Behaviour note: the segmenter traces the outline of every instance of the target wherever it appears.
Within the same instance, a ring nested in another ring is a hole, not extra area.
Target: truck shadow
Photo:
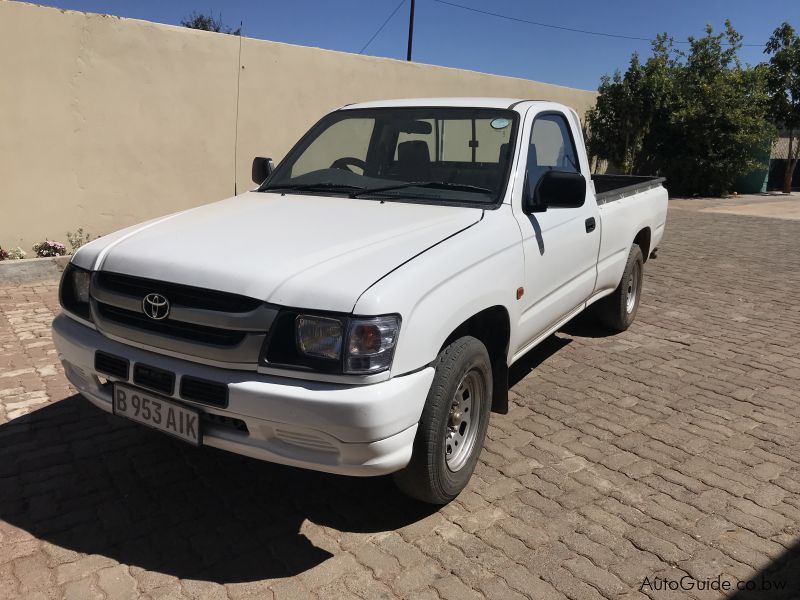
[[[292,576],[315,566],[333,555],[311,542],[303,532],[323,526],[346,532],[367,533],[394,530],[435,512],[435,507],[409,500],[396,491],[390,477],[359,479],[288,468],[206,448],[195,448],[101,411],[77,394],[0,426],[0,519],[43,540],[72,551],[106,556],[122,563],[183,578],[229,583]]]
[[[780,555],[772,560],[759,571],[744,581],[737,582],[731,581],[735,593],[729,596],[729,600],[796,600],[800,591],[800,539],[796,539],[794,543]]]
[[[557,332],[544,340],[524,355],[509,368],[509,387],[513,387],[538,367],[542,363],[568,345],[576,338],[584,337],[589,338],[609,337],[616,334],[599,324],[595,315],[590,312],[584,311],[562,326]],[[565,334],[571,337],[563,337],[558,334]]]
[[[572,339],[560,337],[555,334],[550,336],[529,351],[514,363],[509,369],[509,388],[512,388],[538,367],[542,363],[563,348],[571,343]]]
[[[578,314],[578,315],[560,328],[559,332],[576,337],[592,338],[611,337],[619,333],[602,326],[597,317],[592,311],[593,306]]]

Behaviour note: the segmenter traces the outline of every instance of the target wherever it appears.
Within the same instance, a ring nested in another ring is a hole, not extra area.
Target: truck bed
[[[597,202],[599,204],[603,204],[660,186],[665,181],[665,177],[650,176],[616,175],[594,174],[591,178],[594,183]]]

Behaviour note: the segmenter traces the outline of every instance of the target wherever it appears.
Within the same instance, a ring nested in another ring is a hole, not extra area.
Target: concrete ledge
[[[72,256],[55,257],[0,261],[0,286],[25,284],[46,281],[57,281],[65,267],[69,262]]]

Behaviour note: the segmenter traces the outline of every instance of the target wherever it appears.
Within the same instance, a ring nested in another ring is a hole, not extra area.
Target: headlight
[[[392,361],[400,326],[400,318],[396,316],[384,316],[371,318],[354,318],[350,322],[344,368],[344,372],[362,374],[382,371],[391,367]]]
[[[313,315],[298,315],[295,319],[295,339],[297,352],[302,356],[329,363],[331,369],[351,374],[371,374],[390,369],[400,327],[400,318],[396,316],[341,318],[324,317]],[[317,368],[325,368],[325,364],[316,364]]]
[[[341,356],[342,338],[342,323],[336,319],[305,315],[299,315],[296,319],[296,340],[299,351],[308,356],[327,359],[337,359]]]
[[[89,303],[89,293],[91,277],[91,273],[88,271],[75,266],[70,263],[66,268],[63,274],[60,286],[60,303],[65,310],[87,320],[91,320],[91,313]]]

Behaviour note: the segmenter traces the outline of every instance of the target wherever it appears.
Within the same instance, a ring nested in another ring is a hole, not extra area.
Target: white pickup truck
[[[482,447],[491,411],[507,413],[509,366],[588,306],[609,329],[624,330],[633,322],[641,297],[643,265],[663,237],[668,197],[658,178],[591,175],[577,113],[552,102],[490,98],[444,98],[373,102],[346,106],[320,119],[274,169],[269,159],[255,158],[252,175],[259,188],[230,199],[159,218],[106,236],[81,247],[64,272],[59,295],[63,310],[53,323],[55,343],[69,381],[94,405],[198,445],[202,444],[269,461],[335,473],[362,476],[392,473],[402,492],[438,505],[452,500],[467,485]]]

